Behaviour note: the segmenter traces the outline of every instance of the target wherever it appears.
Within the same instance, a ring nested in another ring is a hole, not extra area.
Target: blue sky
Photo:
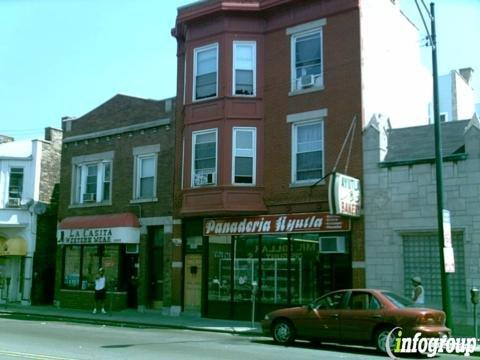
[[[43,136],[43,128],[47,126],[60,127],[61,116],[81,116],[118,93],[147,98],[159,99],[176,95],[176,43],[170,32],[175,22],[177,7],[193,1],[189,0],[167,1],[149,0],[0,0],[0,134],[10,135],[18,139]],[[478,41],[480,37],[480,0],[436,0],[439,64],[440,75],[454,68],[472,67],[478,72],[474,74],[474,86],[477,90],[477,102],[480,102],[480,49]],[[424,29],[418,18],[414,0],[401,0],[402,7],[407,15],[412,18],[424,35]],[[430,48],[423,48],[425,64],[430,67]]]

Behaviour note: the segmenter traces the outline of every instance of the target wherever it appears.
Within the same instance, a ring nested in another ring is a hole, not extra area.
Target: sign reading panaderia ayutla
[[[58,244],[99,244],[132,243],[139,243],[139,239],[140,233],[138,228],[126,227],[114,227],[110,228],[91,228],[69,229],[58,230],[57,237]]]
[[[340,215],[354,217],[360,217],[361,200],[360,181],[358,179],[342,174],[334,172],[331,176],[329,184],[329,197],[330,213]]]
[[[204,236],[219,235],[234,235],[257,234],[282,233],[329,232],[341,232],[350,230],[350,221],[342,217],[325,213],[308,213],[304,214],[268,215],[261,216],[204,219]]]

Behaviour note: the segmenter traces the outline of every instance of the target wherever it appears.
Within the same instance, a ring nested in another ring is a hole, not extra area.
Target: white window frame
[[[326,18],[288,28],[285,33],[291,38],[291,88],[290,95],[295,94],[316,91],[324,89],[324,61],[323,38],[323,28],[326,24]],[[315,79],[314,83],[311,87],[301,88],[297,88],[296,65],[296,42],[298,38],[318,32],[320,35],[320,74]]]
[[[195,188],[207,186],[213,186],[217,185],[218,173],[218,128],[213,128],[211,129],[201,130],[192,132],[191,167],[191,188]],[[196,138],[200,135],[207,134],[210,133],[215,133],[215,173],[214,178],[212,184],[200,185],[195,185],[195,150]]]
[[[256,52],[256,41],[233,41],[233,53],[232,76],[232,96],[248,97],[252,97],[256,96],[256,57],[257,59]],[[253,89],[253,94],[250,95],[236,94],[236,80],[237,58],[237,45],[248,46],[252,47],[252,67],[253,85],[252,83]]]
[[[81,204],[104,203],[110,203],[112,200],[112,161],[108,160],[104,160],[99,162],[88,162],[80,164],[76,164],[74,167],[73,178],[74,185],[73,204]],[[96,197],[95,201],[89,202],[84,202],[84,195],[88,193],[86,191],[87,183],[88,167],[93,165],[97,166],[96,185]],[[103,200],[104,196],[104,190],[103,186],[105,182],[105,165],[110,164],[110,184],[109,199]],[[81,173],[77,173],[79,169]]]
[[[256,143],[256,127],[233,127],[232,132],[232,162],[231,180],[233,185],[244,186],[256,186],[256,149],[257,148]],[[237,151],[236,144],[236,131],[241,131],[250,132],[252,135],[252,156],[252,183],[235,183],[235,171],[236,149]]]
[[[111,204],[113,195],[112,191],[113,183],[113,151],[109,152],[72,157],[72,168],[71,177],[72,181],[71,186],[71,198],[70,203],[74,206],[95,206],[107,204]],[[97,165],[96,197],[95,201],[89,202],[85,202],[83,198],[86,193],[87,167],[91,165]],[[105,200],[104,201],[105,165],[109,164],[110,168],[109,191],[109,199]]]
[[[22,188],[20,192],[19,193],[19,197],[17,198],[21,199],[23,198],[23,194],[25,190],[25,167],[23,166],[13,166],[13,165],[9,167],[8,178],[8,183],[7,190],[8,200],[11,199],[15,199],[18,197],[10,197],[10,192],[11,180],[12,170],[15,169],[21,169],[22,171],[22,182],[21,186]]]
[[[325,119],[328,114],[328,109],[320,109],[302,113],[291,114],[287,116],[287,123],[292,124],[291,133],[292,138],[291,145],[291,182],[290,186],[294,187],[301,186],[308,186],[317,182],[325,175],[325,136],[324,125]],[[297,180],[297,166],[296,162],[297,148],[297,130],[298,126],[315,124],[320,123],[322,127],[322,173],[320,178],[304,180]]]
[[[205,46],[199,47],[194,49],[193,73],[192,90],[192,101],[196,102],[208,100],[213,99],[218,97],[219,81],[219,43],[214,43]],[[215,96],[208,97],[199,99],[196,98],[196,88],[197,66],[197,61],[198,53],[210,50],[215,48],[216,52],[216,92]]]
[[[149,154],[143,154],[135,156],[135,167],[134,190],[134,200],[139,201],[152,201],[157,199],[157,182],[158,160],[158,153],[151,153]],[[153,159],[154,163],[153,176],[153,190],[152,197],[148,198],[144,198],[140,197],[141,191],[141,168],[142,162],[147,159]]]

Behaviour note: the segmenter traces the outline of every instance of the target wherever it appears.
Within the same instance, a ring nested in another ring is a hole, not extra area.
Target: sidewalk
[[[134,309],[130,309],[104,314],[94,314],[89,310],[59,308],[50,305],[42,306],[24,306],[16,304],[9,304],[6,306],[2,304],[0,307],[0,313],[6,314],[39,317],[44,319],[59,320],[66,320],[85,323],[111,325],[117,326],[150,327],[185,329],[218,332],[259,336],[262,334],[259,322],[253,328],[251,322],[230,320],[203,318],[195,315],[183,314],[176,316],[163,315],[160,310],[147,310],[144,312],[140,312]]]

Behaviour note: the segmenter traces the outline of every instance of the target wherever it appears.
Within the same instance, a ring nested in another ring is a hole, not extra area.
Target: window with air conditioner
[[[19,207],[21,201],[23,190],[24,173],[24,169],[19,167],[11,167],[9,173],[8,201],[7,204],[8,207]]]
[[[256,76],[256,43],[248,41],[233,41],[233,94],[241,96],[255,96]]]
[[[292,79],[291,90],[292,92],[310,89],[323,89],[323,27],[327,21],[323,19],[309,23],[300,25],[287,29],[287,35],[291,35],[291,69]]]
[[[203,47],[194,49],[194,65],[193,88],[193,100],[201,100],[216,97],[218,94],[218,44],[213,44]]]
[[[217,129],[193,132],[192,137],[192,187],[198,187],[217,184]]]
[[[339,236],[323,236],[319,238],[319,247],[320,253],[346,253],[347,251],[345,237]]]
[[[255,184],[256,162],[256,128],[236,127],[233,129],[232,170],[232,183],[238,185],[251,185]]]
[[[111,202],[111,192],[112,180],[111,182],[112,161],[107,159],[83,162],[77,162],[74,157],[73,162],[73,184],[72,188],[73,192],[72,201],[73,204],[93,204],[107,202]]]

